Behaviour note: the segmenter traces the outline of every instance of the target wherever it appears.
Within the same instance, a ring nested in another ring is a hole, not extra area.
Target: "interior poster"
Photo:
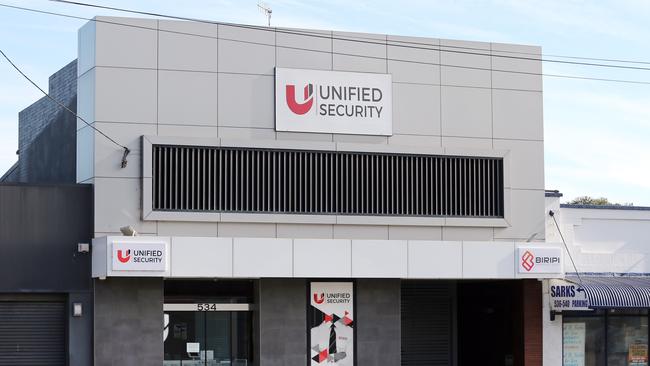
[[[585,366],[585,332],[586,330],[585,323],[563,323],[563,366]]]
[[[628,364],[631,366],[648,366],[648,345],[645,343],[634,343],[630,344],[628,354]]]
[[[324,365],[354,366],[354,290],[352,282],[311,282],[310,289],[310,311],[311,315],[309,319],[311,366]]]

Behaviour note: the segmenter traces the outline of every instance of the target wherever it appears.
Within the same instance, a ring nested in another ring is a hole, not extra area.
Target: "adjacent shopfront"
[[[551,190],[547,195],[547,209],[553,211],[547,222],[547,235],[549,239],[560,237],[558,229],[562,231],[571,260],[565,262],[567,278],[545,281],[544,297],[545,311],[544,338],[545,359],[554,364],[589,366],[630,365],[648,365],[650,290],[650,282],[648,260],[650,254],[647,243],[647,233],[650,228],[650,208],[631,206],[600,206],[560,204],[561,193]]]
[[[628,365],[648,366],[648,343],[649,329],[648,325],[650,302],[650,281],[645,277],[615,277],[610,275],[598,277],[590,276],[572,277],[568,280],[550,280],[551,311],[556,315],[561,315],[562,329],[562,343],[563,365],[609,366]]]

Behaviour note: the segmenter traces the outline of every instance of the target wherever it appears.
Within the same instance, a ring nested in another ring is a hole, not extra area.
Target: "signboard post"
[[[325,365],[354,366],[354,325],[354,282],[311,282],[309,295],[310,301],[309,314],[309,352],[312,366]]]
[[[276,131],[283,131],[379,135],[392,136],[392,76],[388,74],[346,72],[315,70],[276,68],[275,83],[275,91]]]

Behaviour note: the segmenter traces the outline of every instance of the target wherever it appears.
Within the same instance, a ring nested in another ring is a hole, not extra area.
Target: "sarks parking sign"
[[[276,108],[276,131],[283,131],[334,133],[376,135],[392,135],[392,80],[390,74],[361,73],[314,70],[276,68],[275,82]]]

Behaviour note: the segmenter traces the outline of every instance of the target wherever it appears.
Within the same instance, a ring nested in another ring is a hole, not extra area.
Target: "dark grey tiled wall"
[[[95,280],[94,343],[94,366],[101,366],[134,365],[141,366],[159,366],[163,364],[163,278],[109,278],[105,280]]]

